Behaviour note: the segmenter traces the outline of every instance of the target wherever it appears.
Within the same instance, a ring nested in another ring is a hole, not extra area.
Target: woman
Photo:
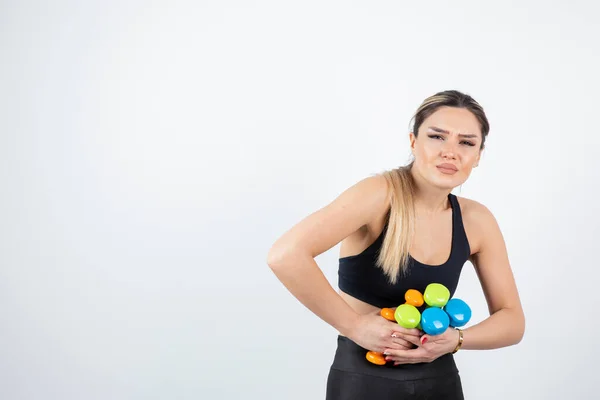
[[[295,297],[318,316],[338,330],[338,347],[327,379],[327,399],[463,399],[462,384],[452,355],[460,349],[494,349],[519,343],[524,333],[525,320],[502,234],[494,217],[486,207],[476,201],[452,195],[452,189],[464,183],[479,162],[489,130],[489,123],[481,106],[472,97],[457,91],[444,91],[427,98],[415,113],[413,130],[409,136],[413,160],[409,165],[363,179],[345,191],[330,204],[301,221],[277,240],[269,251],[267,262],[278,278]],[[382,307],[394,308],[403,303],[406,289],[416,289],[422,292],[430,282],[443,283],[454,295],[463,265],[469,259],[475,267],[491,313],[488,318],[463,330],[450,328],[440,335],[430,336],[416,329],[406,329],[378,315]],[[339,293],[332,288],[313,259],[340,242]],[[371,364],[364,358],[367,350],[383,352],[389,362],[383,366]]]

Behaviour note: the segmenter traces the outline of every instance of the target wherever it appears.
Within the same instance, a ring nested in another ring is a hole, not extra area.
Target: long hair
[[[400,274],[404,275],[408,270],[409,251],[414,233],[415,223],[414,197],[415,193],[415,185],[411,172],[414,163],[414,159],[409,164],[377,174],[384,176],[390,190],[390,206],[387,216],[386,232],[377,260],[377,266],[383,270],[391,283],[395,283]],[[441,107],[449,107],[464,108],[472,112],[481,125],[482,141],[480,149],[482,150],[490,128],[489,123],[482,107],[470,96],[455,90],[450,90],[437,93],[424,100],[413,117],[414,121],[412,131],[416,137],[420,127],[426,119]]]

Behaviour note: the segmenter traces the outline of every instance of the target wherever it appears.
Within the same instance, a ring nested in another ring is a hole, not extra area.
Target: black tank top
[[[448,197],[452,208],[452,240],[450,256],[445,263],[435,266],[424,264],[409,256],[407,273],[400,276],[395,284],[391,284],[382,269],[376,266],[376,260],[382,245],[386,228],[372,244],[360,254],[339,258],[338,283],[340,290],[360,300],[380,308],[388,307],[392,308],[405,303],[404,294],[409,289],[415,289],[423,293],[428,283],[441,283],[448,288],[452,297],[457,287],[463,265],[468,259],[470,255],[470,248],[463,224],[460,206],[455,195],[450,193]]]

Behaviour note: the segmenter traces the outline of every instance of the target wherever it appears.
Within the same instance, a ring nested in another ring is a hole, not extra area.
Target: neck
[[[432,214],[445,210],[449,207],[448,198],[449,193],[451,193],[451,189],[441,189],[433,186],[426,182],[413,165],[410,170],[412,176],[415,184],[415,193],[414,197],[415,201],[415,211]]]

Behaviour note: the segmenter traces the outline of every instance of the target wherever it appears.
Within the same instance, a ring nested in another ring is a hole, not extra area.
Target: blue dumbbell
[[[449,316],[445,311],[438,307],[429,307],[422,312],[421,319],[421,324],[422,330],[426,333],[430,335],[437,335],[443,333],[449,326],[450,321]]]
[[[462,300],[457,298],[453,298],[448,301],[444,308],[449,318],[449,325],[453,327],[461,327],[468,323],[471,317],[472,313],[470,308],[467,303]]]

